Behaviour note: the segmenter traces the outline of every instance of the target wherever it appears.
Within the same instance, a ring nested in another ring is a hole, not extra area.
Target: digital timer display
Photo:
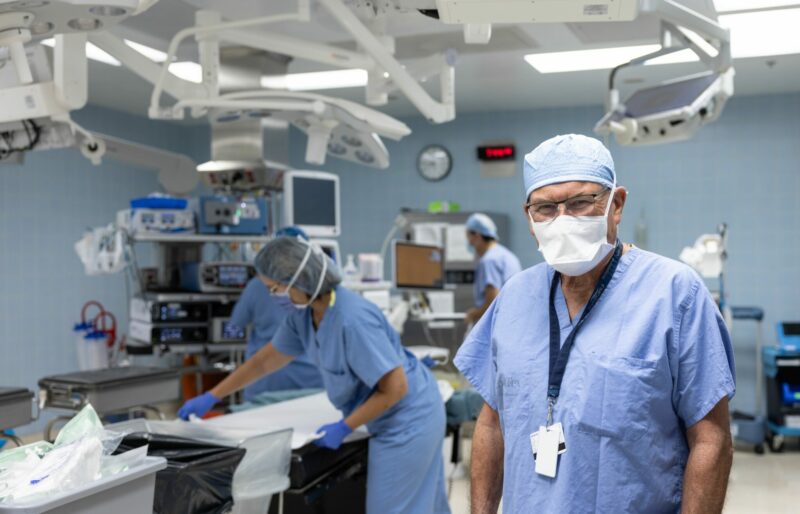
[[[480,161],[511,161],[515,159],[515,145],[485,145],[477,147],[477,156]]]

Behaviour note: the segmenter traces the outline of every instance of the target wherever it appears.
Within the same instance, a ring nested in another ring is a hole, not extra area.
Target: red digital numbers
[[[500,146],[482,146],[478,147],[478,158],[485,161],[504,160],[513,160],[515,156],[515,147],[512,145],[504,145]]]

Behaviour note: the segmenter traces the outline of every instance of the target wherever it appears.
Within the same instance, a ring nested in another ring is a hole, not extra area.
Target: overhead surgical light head
[[[686,78],[669,81],[656,86],[637,91],[599,121],[595,128],[595,132],[601,135],[613,134],[620,145],[641,145],[667,143],[691,138],[702,126],[717,119],[721,113],[726,102],[733,94],[733,82],[734,70],[731,68],[724,72],[709,72]]]
[[[661,49],[617,66],[610,73],[606,115],[597,123],[594,130],[598,134],[607,136],[613,134],[620,145],[641,145],[665,143],[687,139],[693,136],[700,127],[717,119],[721,113],[727,100],[733,95],[733,82],[734,72],[731,61],[730,32],[715,21],[671,0],[653,0],[653,11],[661,17]],[[624,68],[642,65],[651,60],[671,54],[685,49],[690,50],[709,68],[708,72],[666,81],[658,85],[638,90],[622,102],[615,82],[618,72]]]
[[[306,161],[315,164],[324,164],[328,155],[376,168],[386,168],[389,164],[389,154],[380,137],[398,140],[410,133],[408,126],[397,120],[376,110],[345,100],[309,93],[259,90],[221,95],[218,101],[210,100],[210,104],[229,105],[231,108],[214,108],[209,112],[212,122],[220,123],[236,121],[246,117],[270,117],[287,121],[308,135]],[[186,106],[186,102],[180,102],[175,106],[180,109]]]
[[[0,0],[0,86],[3,100],[0,112],[0,131],[3,142],[0,146],[0,160],[13,156],[22,158],[24,152],[37,149],[70,147],[77,143],[75,135],[83,130],[70,120],[69,113],[84,106],[88,99],[86,49],[87,34],[114,26],[123,20],[148,8],[156,0],[101,0],[89,2],[85,0],[56,0],[18,1]],[[28,43],[54,37],[54,51],[49,56],[41,46]],[[84,134],[94,150],[83,149],[85,154],[90,153],[93,159],[98,155],[99,144],[89,135]]]

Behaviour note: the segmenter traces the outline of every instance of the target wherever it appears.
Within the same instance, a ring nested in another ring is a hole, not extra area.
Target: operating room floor
[[[745,513],[750,514],[796,514],[799,510],[798,505],[797,486],[800,482],[800,452],[796,449],[787,449],[786,453],[774,454],[768,451],[765,455],[759,456],[747,451],[735,451],[734,462],[731,474],[724,513],[729,514]],[[469,480],[465,477],[453,481],[450,499],[452,514],[469,514]],[[467,439],[463,442],[465,463],[468,467],[471,440]]]

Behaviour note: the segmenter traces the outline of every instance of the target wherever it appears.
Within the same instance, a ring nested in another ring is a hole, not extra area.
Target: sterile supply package
[[[87,405],[61,430],[54,444],[41,441],[0,453],[0,505],[22,505],[40,500],[45,497],[79,488],[96,480],[120,473],[143,462],[148,449],[138,449],[116,456],[112,456],[125,434],[105,430],[97,414],[91,406]]]

